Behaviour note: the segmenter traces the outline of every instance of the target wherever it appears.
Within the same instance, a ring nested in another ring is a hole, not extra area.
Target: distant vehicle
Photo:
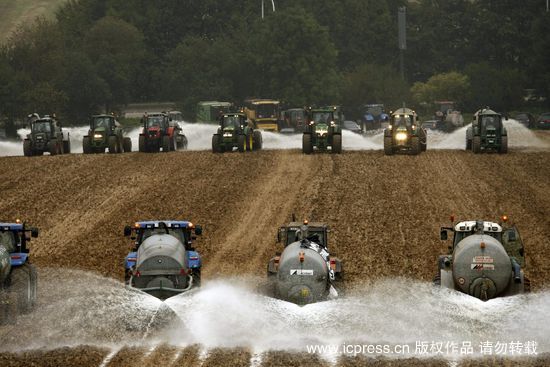
[[[434,130],[438,129],[438,121],[436,120],[427,120],[423,122],[422,121],[421,127],[425,129]]]
[[[282,121],[279,122],[279,132],[284,133],[302,133],[305,129],[307,122],[307,111],[303,108],[292,108],[294,109],[289,109],[282,112]]]
[[[218,120],[221,114],[229,112],[233,105],[233,104],[229,102],[213,101],[202,101],[197,104],[196,115],[196,121],[206,123],[216,123]]]
[[[125,136],[124,135],[122,127],[116,119],[114,115],[93,115],[90,119],[90,126],[88,132],[88,134],[83,137],[82,145],[84,154],[99,153],[104,153],[107,148],[110,154],[126,152],[131,152],[132,146],[130,138]]]
[[[346,120],[345,122],[344,120],[342,127],[344,130],[348,130],[355,133],[360,134],[362,133],[361,127],[355,122],[350,120]]]
[[[398,109],[391,114],[391,118],[390,125],[384,131],[384,151],[385,155],[392,155],[397,152],[404,152],[415,155],[427,150],[427,134],[425,129],[419,125],[416,112],[411,109],[403,107]]]
[[[169,120],[168,114],[163,112],[161,113],[150,113],[143,116],[142,121],[143,127],[142,132],[139,137],[139,152],[159,152],[162,147],[162,152],[174,151],[180,149],[186,149],[188,142],[186,137],[182,132],[181,128],[176,121]]]
[[[280,103],[278,100],[266,99],[247,99],[245,102],[245,106],[244,111],[248,119],[251,120],[256,128],[268,131],[279,131]]]
[[[523,124],[527,127],[530,128],[534,128],[535,126],[535,118],[531,113],[525,112],[519,112],[515,115],[514,119]]]
[[[179,111],[172,110],[167,112],[169,117],[169,121],[179,122],[183,122],[184,121],[182,113]]]
[[[508,140],[507,131],[502,121],[502,115],[488,108],[478,110],[474,115],[472,123],[467,129],[466,134],[466,150],[471,150],[476,154],[481,152],[494,151],[502,154],[508,152]],[[507,120],[506,115],[503,119]]]
[[[387,122],[389,119],[389,115],[385,112],[385,108],[384,104],[367,104],[363,106],[364,111],[363,115],[361,119],[361,128],[364,130],[380,129],[383,123]]]
[[[253,123],[248,119],[244,113],[227,113],[220,116],[219,121],[219,126],[217,132],[212,137],[212,152],[215,153],[231,152],[236,147],[239,152],[258,150],[262,149],[262,135],[260,130],[254,128]]]
[[[435,119],[438,120],[438,129],[447,130],[453,130],[460,127],[464,126],[464,120],[461,112],[456,110],[454,101],[435,101],[434,104],[437,109],[435,112]]]
[[[550,112],[545,112],[547,113],[542,113],[538,118],[535,126],[538,128],[546,129],[550,128]]]
[[[25,156],[43,155],[43,153],[48,152],[52,155],[70,153],[70,139],[69,132],[62,129],[61,125],[56,118],[47,115],[41,118],[32,119],[30,126],[31,131],[23,142],[23,151]]]
[[[312,154],[315,148],[320,151],[328,151],[329,146],[331,153],[341,154],[342,149],[342,144],[341,125],[336,122],[335,113],[336,107],[330,108],[326,108],[313,109],[309,110],[308,117],[309,122],[303,134],[302,147],[303,154]]]

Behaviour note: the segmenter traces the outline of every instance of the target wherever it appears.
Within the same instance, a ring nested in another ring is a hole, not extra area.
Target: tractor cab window
[[[15,245],[15,237],[13,232],[7,231],[5,232],[0,232],[0,245],[2,245],[9,249]]]
[[[321,228],[317,230],[309,228],[308,231],[308,238],[312,240],[313,242],[324,245],[325,243],[324,232]],[[287,233],[287,245],[297,241],[301,239],[300,238],[297,231],[292,230],[288,230]]]
[[[277,105],[269,104],[261,104],[255,106],[256,112],[256,118],[276,118],[277,116]]]
[[[156,127],[163,127],[164,123],[164,117],[162,116],[149,116],[146,121],[146,126],[147,128]]]
[[[141,243],[149,237],[155,235],[166,234],[166,229],[162,228],[147,228],[142,230],[141,235],[141,239],[138,241]],[[184,244],[187,242],[186,236],[182,228],[168,228],[168,234],[169,234],[175,237]]]
[[[47,133],[51,132],[51,125],[50,121],[36,121],[32,126],[32,131],[38,133]]]
[[[333,116],[331,112],[314,112],[312,115],[312,119],[315,123],[320,124],[329,124],[332,120],[333,122]]]
[[[411,127],[412,125],[412,116],[407,114],[405,115],[398,115],[394,116],[394,124],[396,127],[401,126]]]
[[[498,129],[500,125],[500,116],[494,115],[483,115],[482,118],[481,123],[482,129]]]
[[[106,129],[108,129],[112,126],[111,123],[111,118],[107,117],[98,117],[93,119],[93,127],[96,128],[102,127]]]
[[[232,129],[236,129],[237,130],[241,128],[241,120],[239,116],[225,116],[222,120],[222,128],[226,129],[227,128]]]

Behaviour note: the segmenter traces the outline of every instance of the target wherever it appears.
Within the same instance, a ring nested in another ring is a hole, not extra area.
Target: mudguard
[[[188,267],[188,268],[192,269],[196,269],[201,268],[202,264],[201,263],[201,259],[199,253],[195,251],[186,251],[186,259]]]
[[[14,267],[21,266],[25,264],[27,260],[29,255],[26,253],[12,253],[10,254],[10,258],[11,266]]]
[[[136,265],[137,257],[137,252],[131,252],[126,256],[125,261],[125,268],[126,270],[130,270],[132,268]]]

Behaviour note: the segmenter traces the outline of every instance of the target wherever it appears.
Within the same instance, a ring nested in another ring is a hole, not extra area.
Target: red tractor
[[[139,152],[159,152],[161,148],[163,152],[173,151],[179,149],[187,149],[187,139],[183,133],[178,123],[170,120],[169,115],[163,112],[161,113],[157,113],[145,114],[142,119],[143,126],[143,130],[139,137]]]

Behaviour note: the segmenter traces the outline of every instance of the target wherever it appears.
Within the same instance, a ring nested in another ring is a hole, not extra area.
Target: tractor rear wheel
[[[31,142],[29,139],[25,139],[23,144],[23,148],[24,156],[31,156],[33,155]]]
[[[502,136],[501,145],[499,149],[499,153],[504,154],[508,152],[508,141],[507,136]]]
[[[247,147],[246,136],[242,134],[241,134],[239,135],[238,136],[237,143],[238,151],[241,152],[245,152]]]
[[[427,137],[425,136],[423,140],[422,142],[421,140],[421,151],[426,151],[427,149]]]
[[[481,140],[480,136],[474,136],[472,139],[472,149],[473,153],[477,153],[476,154],[481,152]]]
[[[245,141],[246,139],[246,149],[247,151],[251,151],[255,149],[255,145],[253,139],[253,135],[254,134],[250,133],[246,136]]]
[[[145,137],[144,135],[140,135],[139,138],[138,142],[138,146],[139,152],[146,152],[146,148]]]
[[[393,143],[392,138],[391,136],[387,137],[385,135],[384,140],[384,151],[385,155],[393,155],[394,153],[392,143]]]
[[[415,136],[411,137],[411,153],[415,155],[417,155],[421,152],[420,141],[418,136]]]
[[[27,313],[31,311],[36,301],[37,285],[37,276],[36,269],[30,264],[25,264],[20,267],[13,269],[11,276],[11,282],[12,286],[10,290],[16,294],[17,300],[17,307],[20,313]]]
[[[57,140],[54,139],[50,141],[49,148],[50,155],[54,155],[58,154],[59,150],[59,148]]]
[[[69,138],[65,141],[63,141],[63,146],[64,154],[69,154],[71,153],[71,149],[70,138]]]
[[[132,148],[132,142],[130,138],[128,137],[124,137],[123,140],[123,151],[126,152],[131,152]]]
[[[311,154],[313,151],[312,137],[311,134],[304,133],[303,135],[303,139],[302,144],[303,145],[302,149],[304,154]]]
[[[83,139],[82,146],[83,144],[83,153],[86,154],[91,154],[92,152],[92,150],[90,144],[90,139],[88,136],[84,136]]]
[[[469,139],[467,136],[466,141],[466,149],[467,151],[472,149],[472,139]]]
[[[170,149],[171,145],[171,138],[168,136],[163,136],[162,139],[162,151],[164,152],[168,152],[172,149]]]
[[[339,154],[342,152],[342,136],[339,134],[335,134],[332,138],[332,153]]]
[[[110,154],[113,154],[118,153],[118,147],[117,140],[116,136],[109,136],[108,141],[108,149]]]
[[[215,133],[212,137],[212,152],[215,153],[221,153],[220,144],[220,135],[216,134]]]
[[[259,130],[254,130],[253,135],[254,150],[261,150],[263,146],[262,134],[261,133]]]

